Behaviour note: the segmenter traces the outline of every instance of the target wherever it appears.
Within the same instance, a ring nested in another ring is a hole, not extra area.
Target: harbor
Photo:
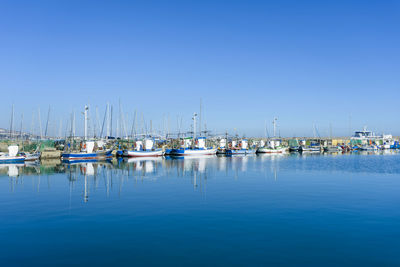
[[[136,113],[132,124],[131,135],[127,134],[126,125],[117,122],[118,129],[113,130],[111,106],[107,105],[101,130],[98,134],[94,129],[90,135],[89,126],[89,106],[85,105],[83,112],[83,136],[76,135],[76,123],[74,114],[64,138],[39,135],[35,136],[31,133],[13,131],[14,119],[14,105],[12,111],[10,129],[2,131],[2,139],[0,139],[0,163],[8,163],[37,162],[43,159],[59,159],[65,162],[77,162],[110,160],[114,157],[160,157],[164,156],[177,157],[209,155],[230,156],[260,154],[307,153],[357,153],[361,151],[371,151],[396,150],[400,149],[399,137],[395,137],[390,134],[377,134],[365,128],[355,132],[353,136],[341,137],[322,137],[318,134],[311,137],[277,137],[277,118],[272,119],[272,137],[268,133],[267,123],[265,127],[266,137],[241,137],[237,134],[233,135],[227,132],[223,135],[212,134],[208,131],[201,131],[201,105],[200,109],[200,123],[197,122],[199,114],[195,112],[192,116],[192,124],[190,129],[177,133],[164,132],[164,135],[155,133],[160,132],[152,129],[138,134],[135,123]],[[117,136],[112,136],[113,132],[117,132]],[[126,134],[121,134],[121,127]],[[121,113],[119,119],[123,122]],[[104,123],[106,128],[104,132]],[[48,121],[46,127],[46,134]]]

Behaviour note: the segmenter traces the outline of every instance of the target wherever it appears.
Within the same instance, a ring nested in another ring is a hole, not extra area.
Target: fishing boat
[[[282,153],[286,152],[286,148],[281,146],[281,141],[279,140],[269,140],[266,145],[262,146],[264,147],[259,147],[256,152],[259,153],[270,153],[268,154]]]
[[[364,145],[360,147],[359,146],[358,150],[363,151],[376,151],[378,150],[378,146],[374,145]]]
[[[39,152],[29,153],[21,152],[20,154],[25,157],[25,161],[38,161],[40,159],[41,153]]]
[[[92,161],[103,160],[107,159],[112,158],[112,149],[106,149],[104,148],[94,151],[95,142],[93,141],[86,141],[82,147],[81,151],[77,152],[72,152],[66,151],[61,154],[61,157],[63,161],[85,161],[90,160]]]
[[[202,148],[204,149],[196,148],[182,148],[178,149],[173,149],[170,151],[170,155],[175,156],[184,156],[203,155],[212,155],[216,154],[216,149],[212,148]]]
[[[338,146],[327,146],[323,148],[324,150],[324,152],[341,152],[343,151],[342,147]]]
[[[300,146],[300,142],[303,142],[296,139],[290,139],[288,142],[289,148],[289,152],[299,152]],[[305,144],[305,141],[304,142]]]
[[[321,148],[318,146],[300,146],[299,151],[302,152],[321,152]]]
[[[393,136],[390,134],[386,134],[378,135],[371,131],[367,130],[367,127],[365,127],[360,131],[356,131],[353,137],[351,137],[351,144],[353,147],[357,147],[361,150],[365,150],[368,146],[370,148],[367,150],[374,150],[371,146],[376,145],[378,150],[379,149],[390,149],[394,146],[395,142],[395,140],[393,140]]]
[[[274,148],[270,147],[261,147],[257,149],[256,153],[285,153],[286,149],[287,148],[282,147],[278,147]]]
[[[126,157],[158,157],[163,155],[163,151],[160,147],[160,149],[155,148],[153,139],[145,139],[144,142],[144,148],[143,145],[143,141],[137,141],[135,145],[135,149],[133,150],[124,150],[123,152],[123,156]]]
[[[255,150],[249,149],[248,146],[248,140],[246,139],[241,139],[238,146],[236,146],[236,142],[234,141],[232,141],[231,148],[225,150],[225,154],[228,155],[241,155],[254,154],[255,152]]]
[[[394,142],[390,147],[390,149],[400,149],[400,145],[398,141],[394,141]]]
[[[201,137],[196,138],[196,121],[197,113],[194,113],[192,118],[193,120],[193,137],[191,138],[186,138],[183,140],[182,147],[169,150],[169,155],[174,156],[188,156],[209,155],[215,155],[217,151],[217,149],[216,148],[206,147],[206,137],[199,136]]]
[[[92,161],[104,160],[112,158],[112,149],[106,149],[105,144],[101,141],[97,141],[97,143],[94,141],[87,141],[88,139],[87,133],[88,133],[87,129],[88,121],[88,113],[89,107],[85,105],[84,114],[84,141],[81,143],[79,151],[70,151],[70,146],[68,145],[65,150],[61,155],[62,160],[68,162],[75,161],[79,162]]]
[[[25,156],[18,153],[18,146],[14,145],[10,145],[12,146],[8,146],[8,153],[1,152],[0,155],[0,163],[24,163],[25,159]]]
[[[300,150],[300,146],[291,146],[290,148],[289,146],[289,151],[292,152],[299,152]]]
[[[185,156],[204,155],[212,155],[216,154],[217,150],[218,149],[214,148],[206,147],[205,143],[206,139],[205,137],[197,137],[195,143],[196,143],[194,146],[190,147],[183,147],[175,149],[171,149],[169,152],[169,155],[176,156]]]
[[[219,140],[219,147],[217,149],[216,154],[221,155],[225,155],[226,153],[227,138],[223,138]]]

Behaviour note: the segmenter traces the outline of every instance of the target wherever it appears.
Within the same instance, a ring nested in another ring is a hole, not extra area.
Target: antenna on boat
[[[276,117],[274,118],[272,124],[273,122],[273,136],[275,139],[276,135],[276,124],[277,118]]]

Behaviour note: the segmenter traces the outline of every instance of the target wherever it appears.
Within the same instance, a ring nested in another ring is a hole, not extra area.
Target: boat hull
[[[274,154],[279,153],[283,153],[287,150],[284,148],[268,148],[262,147],[257,149],[257,153],[263,153]]]
[[[15,163],[24,163],[25,159],[25,157],[21,156],[2,156],[4,157],[0,157],[0,164]]]
[[[217,150],[215,149],[172,149],[169,153],[169,155],[176,156],[185,156],[202,155],[215,155]]]
[[[25,158],[25,161],[38,161],[40,158],[40,153],[34,153],[32,154],[27,154]]]
[[[105,159],[112,158],[112,150],[105,150],[107,151],[103,151],[91,153],[82,152],[74,153],[62,153],[62,155],[61,156],[63,161],[76,161],[95,160],[101,160]]]
[[[324,152],[341,152],[344,150],[340,147],[324,147]]]
[[[123,152],[123,156],[126,157],[158,157],[163,156],[163,152],[160,148],[160,150],[148,151],[138,151],[126,150]]]
[[[254,150],[242,149],[227,149],[225,153],[227,155],[242,155],[253,154],[255,153]]]
[[[319,147],[300,147],[299,150],[301,152],[321,152],[321,148]]]

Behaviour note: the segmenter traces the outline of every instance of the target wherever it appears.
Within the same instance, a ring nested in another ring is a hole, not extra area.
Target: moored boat
[[[178,149],[171,149],[170,153],[168,153],[172,156],[185,156],[204,155],[212,155],[216,154],[217,149],[213,148],[180,148]]]
[[[94,141],[87,141],[84,146],[83,150],[79,152],[72,152],[66,151],[61,154],[61,157],[63,161],[76,161],[95,160],[103,160],[107,159],[112,158],[112,149],[103,149],[95,151],[93,151],[94,145]]]
[[[25,156],[18,153],[18,146],[14,145],[8,147],[8,153],[0,153],[0,163],[23,163],[25,160]]]
[[[158,149],[154,147],[154,140],[150,139],[145,139],[144,142],[144,148],[143,146],[143,142],[141,141],[137,141],[135,145],[135,150],[124,150],[123,152],[123,156],[126,157],[158,157],[163,155],[164,153],[162,149]]]
[[[377,151],[378,149],[379,148],[375,145],[365,145],[358,148],[358,149],[362,151]]]
[[[302,152],[321,152],[321,147],[319,146],[307,146],[309,147],[304,146],[300,146],[299,151]]]
[[[25,156],[25,161],[38,161],[40,158],[41,154],[40,152],[28,153],[22,152],[21,155]]]
[[[327,146],[325,147],[324,148],[324,152],[341,152],[343,151],[342,147],[338,146]]]
[[[249,149],[248,145],[248,141],[247,139],[244,139],[240,140],[238,147],[236,147],[236,144],[233,140],[230,148],[226,149],[225,154],[228,155],[241,155],[254,154],[256,151],[252,149]]]
[[[278,147],[274,148],[270,147],[261,147],[257,149],[256,153],[284,153],[286,150],[286,148],[282,147]]]
[[[256,153],[266,153],[270,154],[281,153],[285,153],[287,149],[286,147],[281,146],[281,140],[268,140],[267,144],[257,149]]]

